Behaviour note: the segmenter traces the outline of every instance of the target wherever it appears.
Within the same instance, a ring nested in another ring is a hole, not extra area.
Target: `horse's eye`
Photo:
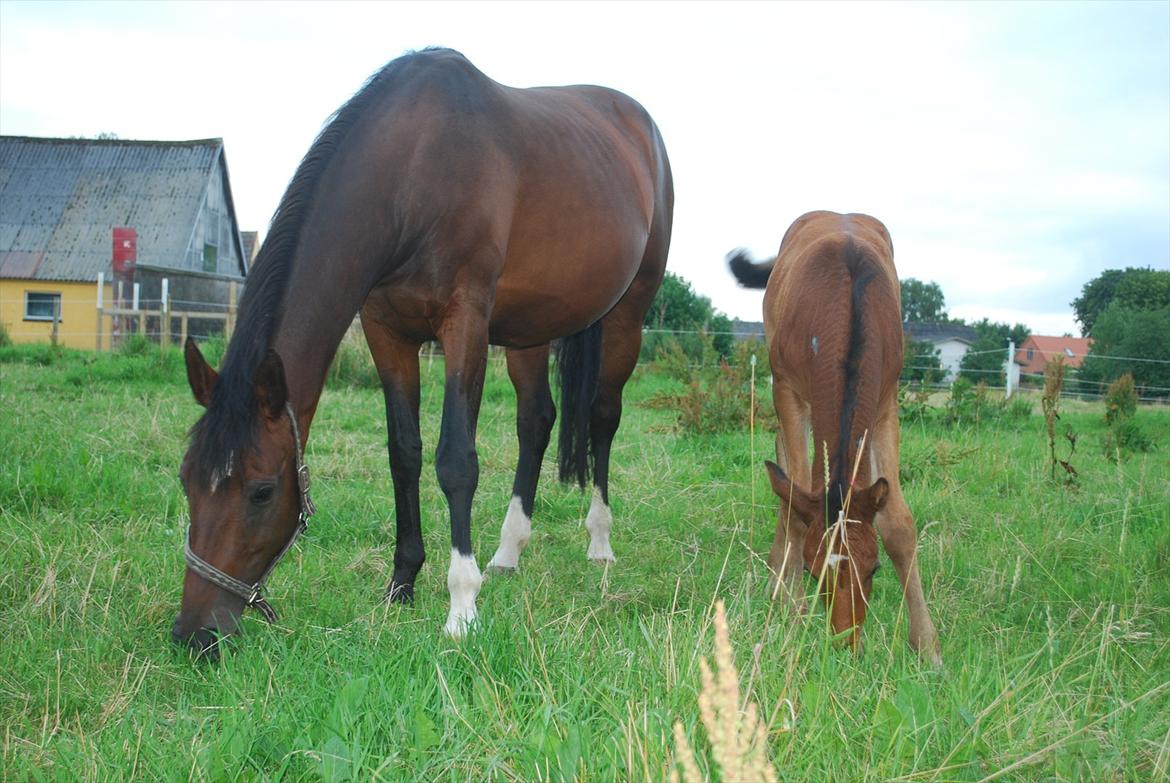
[[[274,485],[270,484],[263,484],[254,489],[251,493],[250,498],[251,503],[255,505],[264,505],[271,501],[274,495]]]

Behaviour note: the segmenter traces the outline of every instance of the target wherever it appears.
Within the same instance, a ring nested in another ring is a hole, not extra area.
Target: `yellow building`
[[[0,323],[11,339],[18,343],[49,343],[53,340],[54,318],[56,313],[57,343],[65,347],[106,350],[110,348],[111,319],[108,315],[103,318],[100,331],[103,336],[99,346],[97,337],[98,329],[97,282],[87,283],[68,281],[0,279]],[[112,289],[107,282],[103,295],[103,305],[107,307],[112,303]]]
[[[0,136],[0,321],[13,342],[51,342],[56,321],[57,343],[69,347],[108,350],[112,336],[140,330],[154,340],[163,329],[158,316],[164,289],[173,311],[181,311],[200,324],[201,335],[223,330],[224,315],[249,268],[234,209],[222,139],[169,142],[108,139],[64,139]],[[114,229],[134,229],[136,258],[119,271],[121,296],[114,290]],[[101,305],[129,307],[137,283],[139,304],[149,317],[98,317],[98,276],[105,281]],[[198,318],[199,313],[215,314],[206,320]]]

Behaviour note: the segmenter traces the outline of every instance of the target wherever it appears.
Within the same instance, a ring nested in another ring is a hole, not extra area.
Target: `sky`
[[[731,317],[760,320],[762,293],[739,289],[726,270],[725,254],[741,246],[762,257],[775,254],[786,227],[802,213],[816,209],[870,213],[889,226],[900,276],[939,283],[952,317],[1022,323],[1038,334],[1079,334],[1069,303],[1104,269],[1137,266],[1170,269],[1170,3],[883,3],[647,2],[73,3],[0,1],[0,134],[90,137],[106,131],[131,139],[223,138],[240,228],[263,232],[296,166],[329,115],[384,63],[410,50],[436,45],[454,47],[495,80],[515,87],[589,82],[619,89],[643,103],[660,127],[674,171],[676,207],[669,267]]]

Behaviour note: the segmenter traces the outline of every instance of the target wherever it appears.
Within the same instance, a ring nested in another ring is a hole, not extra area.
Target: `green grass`
[[[1141,408],[1137,419],[1155,439],[1155,451],[1114,462],[1102,453],[1103,408],[1071,405],[1061,420],[1079,433],[1076,489],[1050,482],[1042,418],[972,428],[907,424],[903,437],[905,489],[919,524],[924,581],[947,667],[940,672],[921,665],[905,643],[906,624],[893,567],[880,570],[860,656],[834,646],[820,610],[801,620],[785,616],[765,598],[765,565],[775,509],[760,462],[771,453],[771,433],[737,434],[687,436],[674,430],[672,412],[640,405],[673,383],[641,368],[630,386],[611,477],[616,565],[599,569],[585,559],[587,495],[557,485],[547,459],[535,511],[535,532],[516,575],[490,578],[479,595],[480,629],[460,644],[444,638],[449,528],[432,466],[439,422],[441,358],[424,363],[422,504],[428,557],[412,608],[382,602],[393,556],[393,507],[380,391],[336,385],[325,392],[308,452],[320,514],[269,584],[282,623],[268,627],[249,614],[244,636],[217,667],[196,663],[169,643],[169,629],[180,600],[186,505],[176,477],[186,430],[198,415],[178,355],[99,356],[47,349],[3,348],[0,356],[0,780],[664,780],[669,769],[673,722],[681,721],[693,746],[704,747],[696,703],[699,655],[710,655],[712,602],[725,599],[743,687],[769,720],[769,753],[781,780],[1155,780],[1170,769],[1170,410]],[[509,497],[516,452],[512,393],[500,361],[491,361],[478,434],[482,476],[473,511],[475,550],[481,566],[492,555]]]

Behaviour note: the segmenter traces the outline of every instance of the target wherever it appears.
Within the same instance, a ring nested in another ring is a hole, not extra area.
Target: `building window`
[[[24,321],[52,321],[55,315],[60,319],[61,294],[57,293],[25,291],[25,310]]]
[[[217,248],[213,245],[205,243],[203,251],[202,266],[204,272],[216,273],[217,269]]]
[[[220,243],[219,239],[220,227],[221,222],[219,213],[213,209],[209,209],[206,214],[205,243],[218,246]]]
[[[1028,350],[1027,348],[1027,359],[1029,362],[1032,361],[1033,357],[1033,349],[1029,348]]]

